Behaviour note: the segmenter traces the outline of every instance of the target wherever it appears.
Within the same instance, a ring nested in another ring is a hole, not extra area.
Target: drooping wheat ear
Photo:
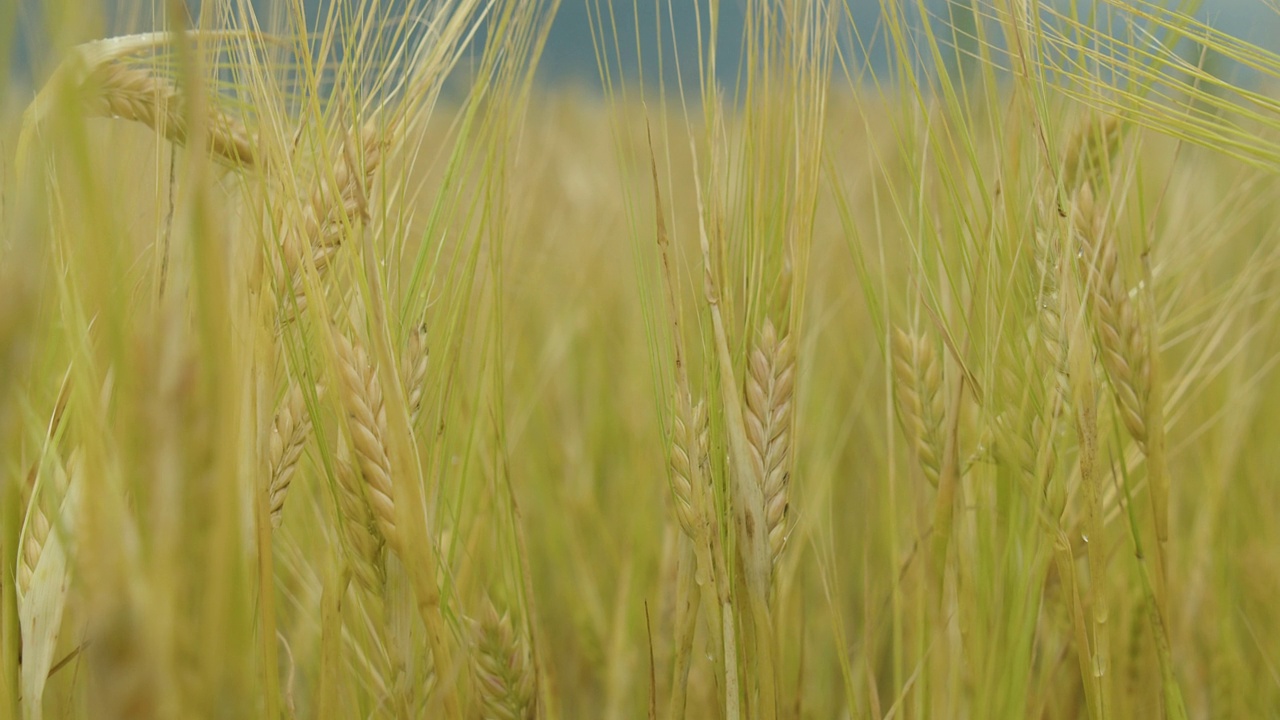
[[[305,399],[300,386],[295,381],[290,386],[275,416],[269,441],[269,478],[268,493],[272,527],[279,527],[282,517],[282,510],[291,481],[301,457],[311,430],[311,418],[306,408]]]
[[[1084,185],[1094,183],[1103,176],[1109,174],[1113,158],[1119,150],[1123,134],[1123,124],[1119,118],[1112,116],[1091,116],[1074,131],[1064,150],[1062,173],[1063,188],[1069,195]]]
[[[146,125],[176,145],[185,146],[189,143],[189,128],[181,93],[171,82],[155,75],[140,67],[132,66],[120,60],[109,60],[94,68],[83,86],[92,93],[85,101],[88,112],[97,116],[132,120]],[[236,168],[251,168],[257,164],[251,136],[239,120],[219,111],[213,111],[208,119],[206,141],[209,152],[219,161]]]
[[[926,338],[909,333],[899,328],[894,328],[892,334],[892,352],[896,397],[901,421],[926,478],[936,488],[941,470],[944,443],[943,426],[945,419],[945,399],[943,395],[942,368],[935,348]]]
[[[772,558],[776,562],[785,544],[787,532],[786,522],[789,503],[790,464],[795,366],[795,357],[790,335],[779,338],[772,321],[766,320],[748,360],[748,371],[745,378],[746,432],[753,465],[764,494],[766,519]]]
[[[1150,390],[1150,346],[1120,270],[1114,235],[1108,231],[1103,216],[1095,207],[1091,186],[1085,185],[1076,196],[1072,220],[1080,245],[1080,255],[1087,284],[1086,293],[1102,364],[1108,376],[1125,426],[1142,450],[1146,453],[1150,429],[1147,424],[1147,408]]]
[[[708,417],[705,401],[699,401],[689,412],[686,401],[677,399],[677,410],[674,414],[671,461],[673,492],[675,500],[675,513],[682,528],[688,537],[696,541],[701,537],[703,519],[695,494],[698,484],[702,483],[701,454],[703,429],[707,424]],[[683,417],[688,412],[691,418]],[[694,431],[699,436],[694,438]]]
[[[377,528],[393,551],[400,551],[399,535],[395,517],[395,505],[390,460],[384,442],[386,435],[386,419],[381,386],[377,372],[364,348],[354,344],[334,328],[341,390],[341,401],[348,417],[348,424],[359,469],[364,479],[363,494],[372,512]]]
[[[411,427],[415,427],[420,417],[424,398],[429,355],[427,341],[426,324],[421,324],[411,331],[402,355],[402,372]]]
[[[535,681],[526,641],[514,631],[510,616],[506,612],[500,617],[490,604],[480,621],[474,623],[475,647],[474,666],[480,717],[486,720],[527,720],[536,716]]]
[[[344,460],[337,460],[335,466],[336,493],[342,518],[343,535],[348,554],[351,571],[359,586],[373,598],[381,598],[385,580],[385,566],[383,556],[384,540],[375,525],[372,513],[364,497],[364,491],[356,469]]]

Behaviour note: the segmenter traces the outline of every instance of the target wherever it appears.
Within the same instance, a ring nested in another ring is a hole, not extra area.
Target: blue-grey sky
[[[672,47],[677,48],[687,69],[692,70],[696,45],[695,8],[703,7],[704,16],[708,0],[563,0],[546,47],[542,67],[544,80],[596,85],[599,79],[588,8],[614,8],[621,48],[609,48],[627,74],[636,73],[635,37],[639,36],[648,79],[655,79],[659,26],[655,11],[662,9],[662,42],[667,81],[673,80]],[[1280,13],[1267,5],[1275,0],[1203,0],[1198,16],[1226,32],[1280,51]],[[731,76],[738,60],[737,44],[742,30],[744,0],[721,0],[721,30],[720,67]],[[860,35],[866,38],[876,37],[882,0],[848,0]],[[40,37],[38,10],[44,0],[17,0],[20,9],[19,44],[31,47],[24,36]],[[154,7],[154,0],[79,0],[87,5],[97,2],[104,7]],[[949,1],[966,6],[970,0],[923,0],[928,12],[936,18],[946,18]],[[303,0],[312,9],[334,0]],[[1052,4],[1063,4],[1068,0],[1040,0]],[[254,0],[261,7],[276,0]],[[896,0],[912,7],[918,0]],[[633,8],[640,7],[638,28]],[[200,0],[187,0],[190,5],[198,7]],[[1,7],[16,0],[0,0]],[[993,0],[982,0],[982,4],[990,5]],[[874,50],[871,64],[877,64]]]

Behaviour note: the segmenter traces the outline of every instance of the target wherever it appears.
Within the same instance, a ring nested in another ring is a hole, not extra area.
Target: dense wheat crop
[[[746,0],[744,35],[721,36],[718,3],[702,6],[696,52],[679,56],[681,86],[620,74],[631,14],[652,12],[669,29],[666,5],[588,2],[603,93],[534,82],[555,2],[336,0],[312,17],[296,2],[204,1],[196,18],[174,15],[181,3],[140,3],[106,20],[101,7],[44,2],[45,42],[30,43],[36,86],[4,95],[0,235],[0,718],[844,718],[1213,718],[1270,716],[1280,705],[1280,442],[1280,103],[1280,58],[1155,5],[1114,0],[1077,14],[1050,4],[973,1],[966,36],[909,20],[926,6],[886,1],[873,39],[840,1]],[[1196,60],[1209,55],[1253,68],[1247,86],[1220,80]],[[741,68],[717,67],[717,47],[742,45]],[[857,48],[874,45],[889,57],[872,72]]]

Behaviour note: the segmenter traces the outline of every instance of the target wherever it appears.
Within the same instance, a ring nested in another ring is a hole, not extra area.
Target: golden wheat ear
[[[764,495],[767,530],[772,558],[776,562],[785,545],[787,529],[786,524],[789,502],[790,464],[792,437],[791,428],[794,403],[795,358],[790,334],[779,338],[773,322],[765,320],[756,344],[749,357],[745,386],[746,432],[753,465]]]
[[[269,458],[268,462],[269,472],[268,495],[272,527],[280,527],[284,503],[292,480],[311,432],[311,420],[301,388],[296,382],[291,384],[272,423],[268,445]]]
[[[926,479],[937,488],[941,470],[944,444],[943,427],[945,419],[945,399],[943,395],[942,366],[934,346],[924,338],[894,327],[891,342],[895,398],[897,402],[900,420]]]

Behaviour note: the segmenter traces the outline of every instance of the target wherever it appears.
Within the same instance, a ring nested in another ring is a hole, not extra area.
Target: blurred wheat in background
[[[317,10],[297,0],[106,3],[48,0],[22,47],[35,86],[3,96],[0,231],[0,718],[1012,718],[1267,717],[1280,707],[1280,496],[1273,481],[1280,463],[1280,202],[1280,56],[1178,10],[1145,0],[1054,3],[882,1],[870,27],[852,0],[712,0],[677,16],[667,3],[585,3],[597,91],[538,81],[558,0],[333,0]]]

